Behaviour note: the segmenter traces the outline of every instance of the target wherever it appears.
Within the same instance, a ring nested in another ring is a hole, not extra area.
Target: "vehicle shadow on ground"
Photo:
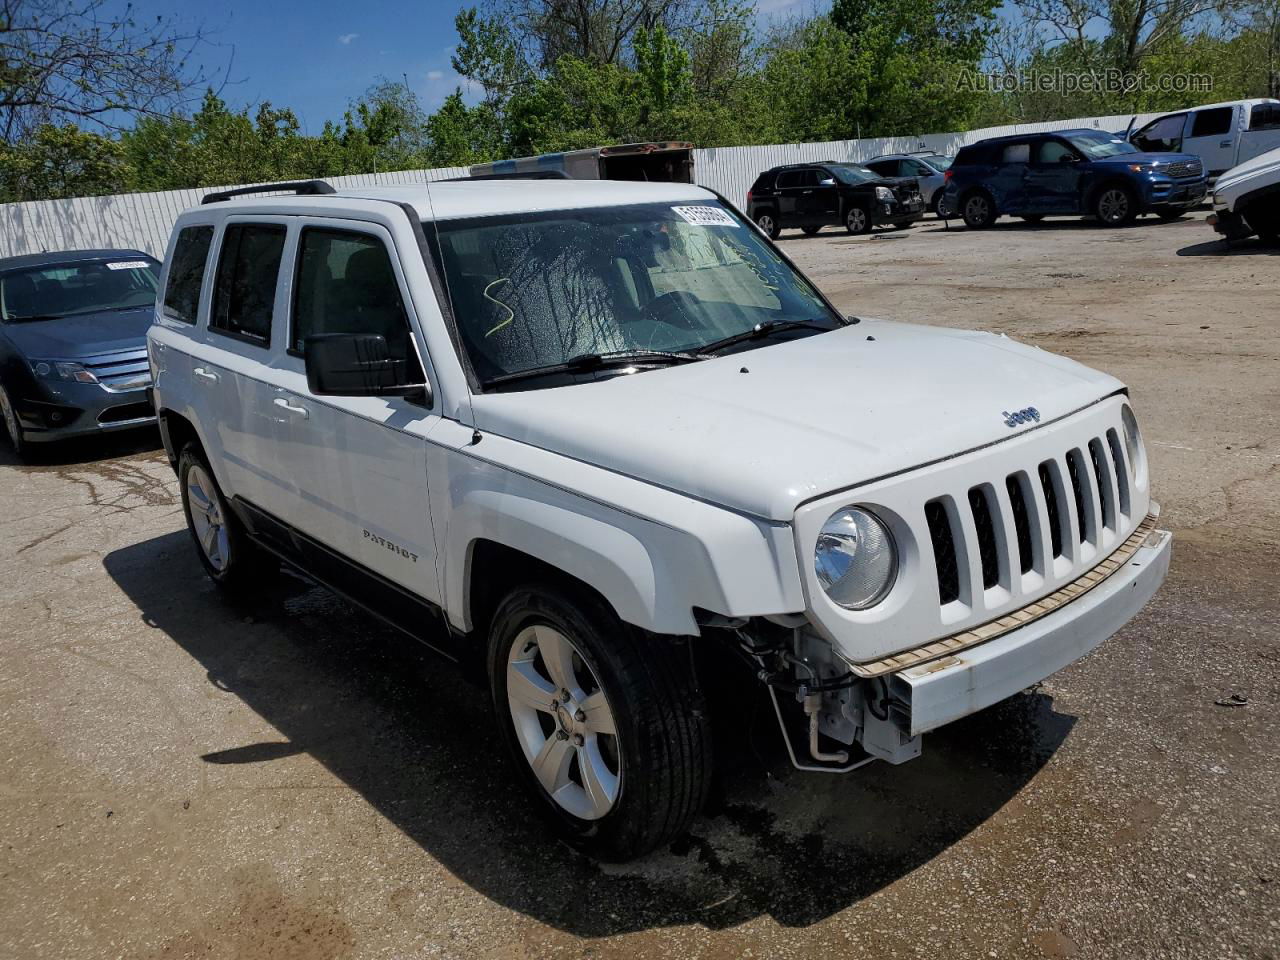
[[[17,456],[7,437],[0,435],[0,468],[11,467],[39,469],[76,466],[156,451],[162,447],[159,431],[154,427],[143,427],[120,432],[47,443],[28,443],[23,459]]]
[[[210,684],[234,694],[281,733],[281,742],[217,745],[201,762],[252,765],[306,751],[459,879],[495,902],[572,934],[595,937],[681,923],[721,929],[766,915],[787,926],[811,925],[863,899],[931,860],[987,820],[1038,772],[1072,729],[1075,718],[1055,712],[1047,695],[1026,693],[927,738],[924,757],[899,767],[876,763],[850,775],[797,774],[787,765],[765,697],[712,695],[722,718],[719,785],[707,812],[694,823],[690,836],[632,865],[599,865],[552,841],[518,785],[514,767],[497,753],[497,736],[485,693],[423,648],[306,580],[288,573],[250,600],[229,600],[204,578],[185,529],[114,551],[103,560],[107,572],[137,606],[157,643],[174,642],[203,666]],[[713,661],[705,675],[728,676],[722,658]]]
[[[1176,252],[1179,257],[1232,257],[1255,256],[1273,256],[1280,255],[1280,244],[1270,244],[1255,237],[1245,240],[1228,242],[1220,238],[1199,243],[1181,248]]]

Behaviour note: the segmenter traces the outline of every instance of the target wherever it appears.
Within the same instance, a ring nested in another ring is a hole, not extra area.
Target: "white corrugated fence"
[[[131,248],[162,256],[173,224],[182,211],[198,204],[203,196],[220,188],[198,189],[0,204],[0,257],[47,251],[98,248]],[[1079,127],[1121,132],[1127,127],[1132,115],[1119,115],[987,128],[959,133],[928,134],[916,137],[872,138],[816,143],[706,148],[695,150],[695,179],[741,206],[757,174],[773,166],[786,163],[821,161],[864,161],[880,154],[926,150],[952,155],[961,145],[994,136]],[[328,178],[335,188],[419,183],[466,175],[465,166]],[[1157,115],[1138,116],[1139,125]]]

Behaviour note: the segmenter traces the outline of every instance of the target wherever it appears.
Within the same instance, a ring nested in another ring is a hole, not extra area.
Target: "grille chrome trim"
[[[867,663],[849,663],[850,669],[857,676],[868,678],[895,672],[955,653],[1016,629],[1057,610],[1096,587],[1123,566],[1137,551],[1157,523],[1157,514],[1151,513],[1137,526],[1129,537],[1106,558],[1079,577],[1054,592],[1000,618],[920,647]]]

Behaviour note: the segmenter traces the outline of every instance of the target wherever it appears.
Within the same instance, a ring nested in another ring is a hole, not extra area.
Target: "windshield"
[[[0,318],[7,322],[58,318],[101,311],[118,310],[151,306],[155,302],[157,291],[157,262],[149,259],[122,259],[117,260],[79,261],[47,265],[0,275]]]
[[[1067,138],[1074,146],[1091,159],[1099,159],[1118,155],[1136,153],[1137,149],[1126,141],[1105,133],[1070,134]]]
[[[695,205],[660,203],[436,222],[435,255],[445,275],[462,343],[481,383],[594,355],[655,351],[687,353],[752,330],[784,327],[799,337],[843,325],[813,288],[756,231],[733,211],[710,199]],[[734,349],[749,349],[766,341],[735,341]]]
[[[881,178],[882,175],[862,166],[854,164],[831,165],[828,169],[843,183],[852,185]]]
[[[950,157],[939,155],[926,155],[921,158],[938,172],[945,172],[951,165],[954,160]]]

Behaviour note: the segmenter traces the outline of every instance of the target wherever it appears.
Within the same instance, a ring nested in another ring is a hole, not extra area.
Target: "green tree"
[[[37,128],[32,135],[16,146],[0,143],[0,202],[9,202],[99,195],[121,192],[130,186],[131,176],[121,145],[116,141],[66,124],[61,126],[45,125]]]

